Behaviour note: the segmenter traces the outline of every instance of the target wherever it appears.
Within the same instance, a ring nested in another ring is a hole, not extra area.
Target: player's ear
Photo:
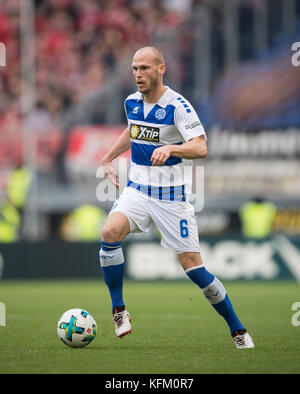
[[[160,64],[159,67],[159,72],[162,76],[164,74],[166,70],[166,66],[164,64]]]

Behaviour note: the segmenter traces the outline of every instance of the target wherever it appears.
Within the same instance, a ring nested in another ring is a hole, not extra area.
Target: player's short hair
[[[160,51],[157,47],[151,46],[145,46],[136,51],[136,55],[138,52],[145,51],[151,51],[153,55],[154,59],[154,60],[158,65],[163,64],[165,64],[165,61],[164,56],[161,50]]]

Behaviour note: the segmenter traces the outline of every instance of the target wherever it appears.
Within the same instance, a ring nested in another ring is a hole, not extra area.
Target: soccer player
[[[102,160],[105,175],[118,189],[119,180],[112,161],[124,152],[131,148],[131,165],[128,184],[112,208],[102,229],[100,256],[100,261],[105,282],[108,287],[112,302],[112,310],[116,336],[121,338],[131,332],[131,317],[125,306],[123,296],[124,259],[121,242],[129,233],[147,231],[152,220],[162,235],[161,245],[174,251],[187,275],[201,290],[209,302],[227,323],[236,348],[254,348],[252,339],[238,318],[224,287],[218,278],[206,270],[200,256],[198,230],[193,207],[188,200],[191,184],[192,172],[187,170],[192,164],[191,160],[206,157],[207,152],[205,132],[197,115],[191,104],[179,94],[163,84],[163,78],[166,68],[163,55],[157,48],[148,46],[140,49],[135,53],[132,63],[133,76],[138,89],[136,93],[129,95],[125,101],[125,108],[128,121],[128,126],[119,137]]]

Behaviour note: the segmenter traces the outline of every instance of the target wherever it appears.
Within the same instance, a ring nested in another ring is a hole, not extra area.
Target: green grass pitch
[[[231,340],[227,326],[224,321],[208,303],[197,286],[190,281],[174,282],[176,281],[144,282],[125,281],[124,294],[128,309],[133,317],[131,334],[122,339],[116,337],[111,322],[110,299],[102,280],[67,280],[39,281],[0,281],[0,301],[6,305],[6,326],[0,326],[0,374],[42,374],[46,373],[61,374],[97,373],[102,374],[238,374],[242,373],[251,374],[300,374],[300,326],[294,326],[291,321],[293,313],[292,304],[300,301],[300,285],[294,282],[223,282],[238,315],[254,339],[255,349],[244,350],[236,349]],[[97,321],[98,331],[95,340],[85,348],[73,349],[66,346],[57,338],[56,327],[57,322],[62,312],[75,307],[80,307],[89,311]]]

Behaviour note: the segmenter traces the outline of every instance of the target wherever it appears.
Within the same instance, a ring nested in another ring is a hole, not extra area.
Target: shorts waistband
[[[129,180],[127,186],[135,189],[149,196],[160,200],[169,201],[180,201],[178,202],[186,201],[185,190],[185,185],[173,186],[166,186],[168,187],[158,186],[144,185],[133,182]]]

